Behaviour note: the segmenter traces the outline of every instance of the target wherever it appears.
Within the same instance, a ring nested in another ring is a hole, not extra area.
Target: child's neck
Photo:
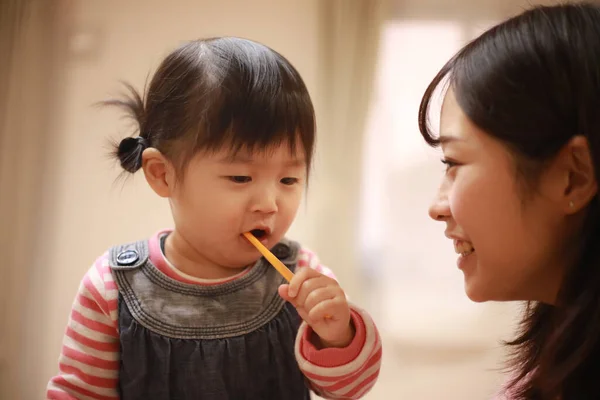
[[[217,264],[209,260],[197,251],[175,230],[166,237],[163,252],[168,261],[178,270],[183,273],[196,278],[211,280],[215,280],[226,279],[236,275],[243,271],[247,267],[237,268],[226,267]]]

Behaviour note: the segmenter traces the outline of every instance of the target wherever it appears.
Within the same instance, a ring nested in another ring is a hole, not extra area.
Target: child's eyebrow
[[[224,163],[229,164],[234,163],[238,164],[243,163],[245,164],[254,162],[254,159],[250,156],[237,153],[233,154],[230,154],[220,159],[219,158],[219,163]]]
[[[296,158],[285,163],[286,166],[293,167],[302,167],[306,165],[306,162],[304,158]]]
[[[251,156],[246,154],[241,154],[231,154],[219,159],[218,163],[229,164],[251,164],[256,163],[256,159]],[[306,165],[306,160],[303,158],[295,158],[284,163],[285,167],[297,167]]]

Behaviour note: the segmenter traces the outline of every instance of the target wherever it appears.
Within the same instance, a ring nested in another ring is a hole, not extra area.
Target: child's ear
[[[157,195],[166,198],[171,197],[174,189],[175,175],[175,171],[171,163],[161,152],[154,148],[147,148],[142,155],[142,168],[147,182]]]

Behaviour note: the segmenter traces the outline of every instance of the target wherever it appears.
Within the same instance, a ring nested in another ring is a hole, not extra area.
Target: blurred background
[[[241,36],[262,42],[285,55],[302,73],[317,107],[319,135],[318,154],[308,197],[289,235],[316,251],[335,272],[351,298],[373,314],[384,338],[383,368],[378,383],[366,399],[489,399],[503,381],[501,340],[512,338],[518,307],[510,304],[473,304],[464,296],[462,275],[456,268],[453,247],[443,236],[444,227],[429,220],[426,212],[443,172],[438,151],[426,148],[417,130],[417,110],[422,92],[435,73],[452,54],[481,31],[536,2],[519,0],[253,0],[173,0],[169,2],[154,0],[1,0],[0,5],[0,321],[0,399],[44,399],[46,382],[57,370],[57,360],[67,317],[80,280],[95,258],[113,244],[143,238],[171,224],[168,204],[150,192],[141,174],[123,186],[114,182],[119,170],[106,156],[106,140],[129,135],[128,127],[114,112],[93,108],[93,103],[120,92],[119,80],[127,80],[140,89],[163,57],[183,40],[222,35]]]

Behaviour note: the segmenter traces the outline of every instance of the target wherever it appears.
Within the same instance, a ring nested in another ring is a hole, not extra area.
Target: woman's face
[[[514,158],[504,144],[482,131],[469,120],[459,106],[451,89],[447,92],[442,108],[440,130],[441,145],[447,169],[436,197],[430,208],[430,217],[446,223],[446,236],[453,241],[458,257],[457,267],[464,273],[466,294],[474,301],[537,300],[552,303],[555,298],[564,272],[565,246],[568,235],[573,229],[564,212],[564,196],[558,195],[568,183],[568,176],[559,160],[541,174],[538,187],[534,190],[525,189],[516,169]]]

